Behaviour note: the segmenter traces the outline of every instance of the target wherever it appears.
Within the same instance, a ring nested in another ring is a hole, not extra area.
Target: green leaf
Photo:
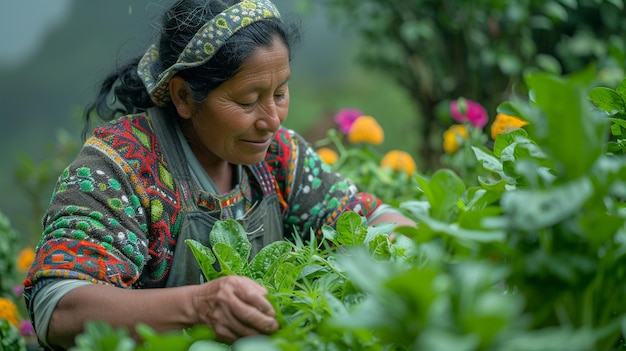
[[[499,194],[505,191],[507,185],[513,183],[513,181],[507,180],[511,178],[507,176],[507,179],[500,179],[500,180],[489,178],[480,175],[477,179],[479,184],[486,190],[491,192],[495,194]]]
[[[323,225],[322,228],[322,234],[324,238],[325,239],[331,242],[336,242],[337,233],[335,229],[327,225]]]
[[[620,96],[622,99],[626,101],[626,78],[624,78],[617,87],[616,90],[616,91]]]
[[[467,210],[461,213],[458,220],[458,223],[462,228],[476,230],[484,230],[485,228],[482,223],[483,219],[493,217],[500,216],[502,211],[500,206],[488,206],[480,209],[471,210]]]
[[[502,151],[511,145],[517,142],[523,141],[525,140],[531,142],[528,138],[528,134],[525,130],[521,129],[515,129],[506,133],[502,133],[497,136],[494,142],[493,150],[493,154],[497,157],[501,157]]]
[[[209,281],[219,277],[219,272],[215,270],[214,266],[213,266],[216,261],[216,259],[211,249],[203,245],[199,242],[195,240],[191,239],[186,239],[185,242],[191,249],[193,254],[201,269],[207,281]]]
[[[542,168],[548,168],[553,166],[550,160],[536,144],[529,140],[525,139],[514,143],[505,148],[502,152],[501,159],[503,166],[504,173],[508,176],[508,179],[514,180],[519,186],[520,180],[520,175],[524,178],[529,185],[533,187],[537,187],[552,179],[551,175],[543,178],[545,171],[541,171]]]
[[[270,266],[284,259],[292,249],[292,244],[286,241],[276,241],[262,248],[253,258],[249,264],[249,273],[251,278],[256,280],[262,278],[265,273],[269,270]]]
[[[607,118],[610,122],[617,126],[622,128],[626,128],[626,120],[617,118]]]
[[[219,242],[213,246],[213,251],[219,263],[221,269],[220,274],[221,276],[226,275],[245,275],[245,269],[247,265],[247,261],[246,261],[241,257],[239,252],[234,248],[225,243]]]
[[[273,276],[273,284],[277,292],[293,292],[295,284],[302,270],[303,266],[297,267],[293,264],[289,262],[277,262],[277,267]]]
[[[397,223],[391,222],[382,222],[384,223],[379,223],[368,227],[367,235],[365,239],[365,243],[367,243],[371,240],[380,235],[389,236],[393,232],[396,227]]]
[[[568,17],[568,13],[566,9],[556,1],[549,1],[544,4],[543,9],[544,13],[556,20],[560,22],[565,22]]]
[[[616,122],[612,121],[613,122],[610,127],[611,134],[614,136],[619,136],[623,135],[623,127],[619,124],[621,124],[620,122]],[[621,120],[616,120],[619,121]]]
[[[498,191],[491,191],[490,189],[484,188],[475,187],[468,189],[467,193],[468,201],[466,204],[466,211],[480,210],[496,202],[500,199],[501,191],[504,191],[504,186]]]
[[[251,250],[251,244],[242,225],[235,220],[230,219],[222,221],[217,221],[213,227],[210,234],[209,239],[211,245],[214,249],[217,243],[221,243],[235,249],[238,253],[239,257],[247,262],[249,258]]]
[[[347,246],[345,247],[363,245],[368,231],[368,227],[364,219],[358,213],[351,211],[347,211],[340,215],[337,221],[336,228],[337,234],[336,241],[339,246]]]
[[[232,349],[238,351],[279,351],[282,349],[276,346],[270,337],[262,335],[255,335],[242,338],[236,341],[233,345]]]
[[[389,237],[388,235],[380,234],[367,242],[370,254],[376,259],[387,260],[391,257],[391,253]]]
[[[74,351],[130,351],[135,350],[135,341],[130,337],[127,329],[121,328],[114,329],[111,325],[105,322],[97,321],[88,321],[85,326],[85,330],[75,338],[76,345],[69,350]]]
[[[444,350],[467,351],[477,350],[479,345],[479,338],[477,335],[467,334],[463,335],[442,329],[437,329],[433,328],[431,329],[427,329],[424,333],[420,335],[418,341],[417,339],[415,350]]]
[[[574,329],[564,326],[557,327],[545,328],[540,330],[521,333],[508,338],[499,349],[503,351],[534,351],[557,350],[582,351],[595,349],[594,344],[597,338],[596,334],[589,328]]]
[[[626,104],[623,97],[616,91],[612,89],[604,87],[597,87],[590,90],[589,96],[593,103],[600,109],[609,113],[622,112],[626,111]]]
[[[538,54],[535,58],[538,67],[545,71],[556,74],[562,74],[562,67],[560,63],[554,56],[546,54]]]
[[[232,349],[230,346],[223,343],[209,340],[200,340],[195,342],[190,346],[188,351],[231,351]]]
[[[624,218],[606,213],[604,209],[598,206],[598,208],[586,212],[587,215],[581,218],[580,223],[581,227],[586,235],[590,245],[590,248],[599,248],[611,242],[614,235],[624,224]]]
[[[603,151],[607,126],[606,119],[592,112],[586,91],[587,87],[577,82],[578,77],[570,79],[566,79],[545,74],[533,74],[526,77],[528,84],[531,88],[536,104],[541,110],[543,114],[535,114],[525,115],[524,119],[531,121],[529,130],[534,130],[534,138],[543,151],[554,159],[557,173],[567,179],[575,179],[587,172]]]
[[[161,333],[157,333],[150,327],[144,324],[138,324],[136,327],[137,334],[142,338],[143,343],[137,347],[136,351],[187,351],[195,341],[203,339],[210,339],[214,338],[214,335],[208,327],[203,325],[194,326],[189,334],[186,330],[177,330]]]
[[[593,193],[593,187],[591,181],[586,176],[573,181],[543,190],[520,190],[504,193],[501,200],[501,206],[509,221],[511,228],[529,231],[535,231],[555,224],[575,214],[581,210],[585,202]]]
[[[19,330],[5,319],[0,316],[0,351],[22,351],[26,350],[26,346],[23,338],[20,334]],[[88,351],[87,347],[80,350]]]
[[[502,165],[499,159],[489,152],[484,150],[484,149],[472,146],[472,149],[477,159],[484,169],[488,171],[503,175],[502,169]]]
[[[411,215],[415,216],[422,215],[428,215],[430,207],[430,203],[426,201],[408,200],[400,204],[400,208],[408,211]]]
[[[447,223],[435,220],[434,218],[422,217],[418,219],[421,221],[420,225],[425,225],[435,232],[447,235],[462,240],[468,240],[478,242],[495,242],[503,241],[506,235],[504,231],[496,230],[476,230],[461,228],[457,223]]]
[[[143,340],[143,343],[137,347],[136,351],[187,351],[193,342],[181,331],[176,331],[162,334],[158,334],[151,328],[144,324],[140,324],[135,328]]]
[[[445,221],[449,221],[453,219],[458,211],[458,205],[460,197],[465,190],[465,184],[452,170],[446,169],[440,169],[435,172],[429,180],[422,177],[416,177],[419,185],[430,203],[432,216],[437,219]]]

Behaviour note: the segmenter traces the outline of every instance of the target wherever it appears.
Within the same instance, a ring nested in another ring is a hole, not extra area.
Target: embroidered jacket
[[[126,288],[141,288],[164,287],[171,266],[180,228],[182,190],[176,186],[150,118],[145,115],[132,115],[98,128],[86,142],[78,156],[60,175],[48,210],[43,219],[44,232],[36,250],[36,258],[24,282],[27,301],[45,282],[63,278],[79,279]],[[352,210],[366,217],[370,216],[380,204],[380,200],[369,194],[358,192],[355,186],[332,171],[297,133],[287,129],[279,129],[267,153],[263,167],[255,168],[268,172],[279,198],[279,204],[286,236],[300,234],[307,237],[311,228],[318,230],[324,225],[333,225],[339,214],[345,211]],[[249,197],[253,199],[263,194],[251,183]],[[204,204],[208,209],[216,204]]]

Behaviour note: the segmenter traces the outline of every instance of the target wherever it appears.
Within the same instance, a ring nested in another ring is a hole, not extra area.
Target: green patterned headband
[[[260,20],[272,18],[280,18],[280,13],[272,2],[268,0],[243,0],[227,9],[213,18],[200,29],[186,46],[174,64],[155,77],[151,69],[159,55],[156,45],[152,44],[140,61],[137,70],[139,76],[142,80],[155,104],[164,107],[170,99],[168,85],[170,79],[178,72],[182,70],[199,66],[207,62],[232,35],[242,28]]]

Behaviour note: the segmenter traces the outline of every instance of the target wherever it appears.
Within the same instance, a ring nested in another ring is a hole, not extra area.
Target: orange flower
[[[399,150],[392,150],[387,153],[380,162],[380,166],[384,168],[387,167],[392,169],[396,171],[402,171],[406,172],[410,177],[416,169],[416,164],[414,160],[409,153]]]
[[[451,126],[444,132],[443,137],[443,148],[446,153],[451,154],[456,152],[465,139],[469,138],[468,132],[465,126],[461,124],[456,124]]]
[[[25,248],[20,251],[17,258],[17,269],[22,272],[27,272],[30,267],[34,261],[35,253],[33,249],[29,247],[30,248]]]
[[[518,129],[528,124],[529,123],[514,116],[507,115],[502,113],[498,113],[494,121],[491,125],[491,135],[492,139],[496,139],[497,135],[508,132],[512,130]]]
[[[4,319],[8,321],[8,322],[16,327],[19,327],[18,322],[18,311],[16,306],[11,300],[4,298],[0,298],[0,319]]]
[[[334,164],[338,159],[338,154],[333,150],[329,148],[323,147],[319,149],[318,148],[317,152],[320,158],[326,163],[330,165]]]
[[[382,128],[374,118],[370,116],[361,116],[355,120],[350,129],[348,135],[348,141],[353,144],[362,142],[376,145],[380,145],[384,140],[384,133]]]

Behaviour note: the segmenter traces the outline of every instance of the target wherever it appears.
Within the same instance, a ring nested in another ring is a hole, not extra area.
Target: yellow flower
[[[515,129],[518,129],[528,124],[529,123],[514,116],[507,115],[502,113],[498,113],[494,121],[491,125],[491,135],[492,139],[496,139],[497,135],[508,132]]]
[[[416,169],[416,164],[414,160],[409,153],[399,150],[392,150],[387,153],[380,162],[380,166],[383,168],[387,167],[392,169],[396,171],[402,171],[406,172],[410,177]]]
[[[329,148],[324,147],[319,149],[318,148],[317,152],[320,158],[326,163],[330,165],[334,164],[338,159],[338,154],[333,150]]]
[[[4,319],[8,321],[8,322],[16,327],[19,327],[18,320],[18,311],[16,306],[11,300],[4,298],[0,298],[0,319]]]
[[[17,258],[17,269],[22,272],[27,272],[30,267],[34,261],[35,253],[33,249],[29,247],[30,248],[25,248],[20,251]]]
[[[361,116],[355,120],[350,129],[348,135],[348,141],[353,144],[362,142],[376,145],[380,145],[384,140],[384,133],[382,128],[374,118],[370,116]]]
[[[451,126],[444,132],[443,137],[443,148],[446,153],[450,154],[454,153],[458,150],[464,139],[468,139],[469,135],[467,130],[465,126],[461,124],[456,124]]]

